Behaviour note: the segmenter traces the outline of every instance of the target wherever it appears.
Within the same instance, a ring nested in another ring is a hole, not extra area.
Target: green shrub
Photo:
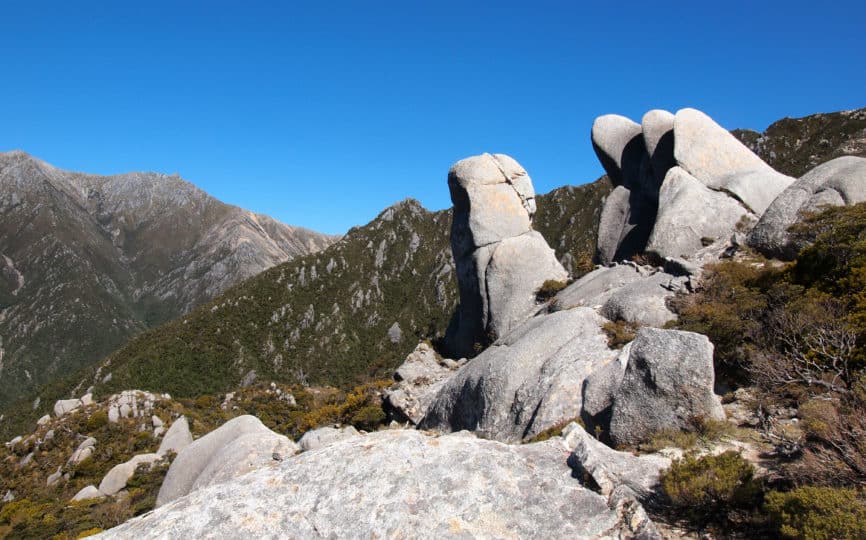
[[[615,349],[619,349],[634,339],[637,331],[637,325],[622,320],[618,320],[614,322],[609,321],[603,324],[602,329],[608,338],[608,347]]]
[[[708,455],[698,458],[688,453],[684,458],[674,461],[669,469],[663,472],[660,479],[663,492],[670,500],[671,508],[675,513],[684,515],[692,519],[709,521],[734,509],[750,507],[761,495],[761,485],[754,477],[754,467],[735,451],[728,451],[719,455]]]
[[[544,302],[553,298],[556,294],[567,286],[567,282],[555,280],[546,280],[538,290],[536,293],[536,299],[540,302]]]
[[[854,489],[815,487],[800,487],[788,493],[770,492],[766,498],[766,509],[782,535],[789,538],[822,540],[866,538],[866,505]]]
[[[91,414],[88,418],[85,425],[88,432],[92,432],[96,431],[100,429],[108,424],[108,414],[106,410],[98,410]]]

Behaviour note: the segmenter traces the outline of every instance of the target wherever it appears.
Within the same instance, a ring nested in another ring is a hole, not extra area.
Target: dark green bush
[[[866,538],[866,504],[854,489],[817,487],[801,487],[785,493],[779,492],[770,492],[766,497],[766,508],[781,534],[786,537],[812,540],[857,539]]]
[[[734,451],[728,451],[719,455],[707,455],[699,458],[687,454],[684,458],[674,461],[670,468],[662,473],[660,480],[663,492],[670,501],[673,513],[699,521],[710,521],[726,514],[732,510],[750,507],[759,499],[762,491],[760,482],[754,479],[754,467]]]
[[[536,299],[540,302],[544,302],[553,298],[556,294],[567,286],[567,282],[555,280],[546,280],[536,292]]]

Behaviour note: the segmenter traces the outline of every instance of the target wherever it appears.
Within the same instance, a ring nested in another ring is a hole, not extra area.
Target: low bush
[[[765,507],[782,536],[793,538],[821,540],[866,538],[866,504],[854,489],[819,487],[800,487],[789,492],[771,492],[766,496]]]
[[[536,298],[538,302],[545,302],[551,299],[559,292],[567,286],[567,282],[555,280],[546,280],[536,292]]]
[[[638,328],[638,325],[621,320],[614,321],[609,321],[603,324],[602,329],[608,338],[608,347],[615,349],[619,349],[634,339]]]
[[[760,498],[762,491],[761,483],[755,479],[753,466],[733,450],[717,455],[707,455],[699,458],[689,454],[682,458],[673,462],[670,468],[662,473],[660,481],[664,495],[670,500],[672,512],[692,520],[709,522],[724,517],[733,510],[752,507]]]

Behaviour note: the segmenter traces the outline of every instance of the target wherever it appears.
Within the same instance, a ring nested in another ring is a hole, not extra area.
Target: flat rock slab
[[[511,446],[461,433],[434,438],[413,430],[390,430],[350,439],[281,462],[278,468],[253,471],[241,479],[207,487],[102,534],[102,538],[302,538],[578,538],[631,537],[623,520],[608,506],[605,498],[581,486],[566,463],[568,451],[560,438],[530,445]]]

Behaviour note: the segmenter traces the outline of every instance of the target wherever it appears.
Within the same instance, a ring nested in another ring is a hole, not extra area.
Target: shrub
[[[542,302],[548,301],[556,295],[560,291],[566,287],[567,283],[564,281],[550,280],[546,280],[538,290],[536,293],[536,297],[537,301]]]
[[[798,488],[786,493],[778,492],[770,492],[766,497],[766,509],[782,535],[787,537],[820,540],[866,538],[866,505],[854,489],[817,487],[810,486]]]
[[[608,338],[608,345],[610,348],[617,349],[621,348],[628,343],[632,341],[635,337],[638,327],[637,325],[622,320],[618,320],[614,322],[609,321],[603,324],[602,329]]]
[[[746,508],[754,503],[761,493],[761,485],[754,477],[754,467],[734,451],[728,451],[719,455],[708,455],[698,458],[690,454],[681,459],[674,461],[669,469],[662,473],[660,480],[663,492],[668,498],[675,513],[682,514],[692,519],[709,521],[734,509]]]
[[[88,432],[92,432],[96,431],[100,429],[108,424],[108,415],[107,411],[103,410],[98,410],[91,414],[88,418],[85,425]]]

